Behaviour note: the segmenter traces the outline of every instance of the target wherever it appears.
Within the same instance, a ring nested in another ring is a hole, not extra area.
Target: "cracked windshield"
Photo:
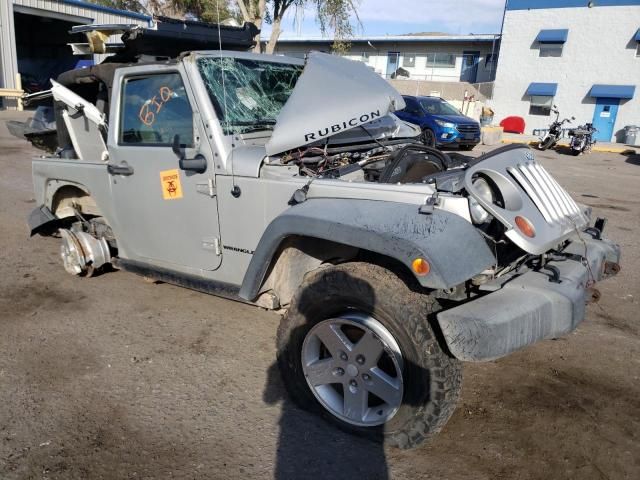
[[[289,97],[303,68],[303,65],[296,65],[225,57],[219,58],[205,57],[198,60],[198,66],[225,134],[248,133],[254,131],[273,129],[277,116]],[[225,92],[223,92],[223,79]]]

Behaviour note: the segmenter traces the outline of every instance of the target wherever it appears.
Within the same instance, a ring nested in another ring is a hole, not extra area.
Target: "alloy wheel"
[[[398,344],[388,330],[376,319],[360,312],[348,312],[337,317],[324,320],[316,324],[307,334],[302,346],[302,367],[308,384],[318,401],[332,414],[339,419],[353,425],[364,426],[374,426],[384,424],[393,417],[401,405],[403,396],[402,357]]]

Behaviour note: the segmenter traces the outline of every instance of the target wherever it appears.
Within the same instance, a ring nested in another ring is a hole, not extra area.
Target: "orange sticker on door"
[[[183,196],[180,178],[180,174],[178,169],[169,170],[161,171],[160,174],[163,197],[164,200],[178,199],[183,197]]]

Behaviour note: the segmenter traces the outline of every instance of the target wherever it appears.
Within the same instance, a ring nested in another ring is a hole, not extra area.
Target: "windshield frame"
[[[257,131],[269,131],[273,129],[277,116],[288,100],[289,96],[295,87],[294,83],[285,101],[280,105],[271,105],[279,109],[272,117],[237,119],[235,124],[227,118],[230,109],[229,100],[229,77],[225,74],[225,89],[227,93],[226,117],[223,97],[214,92],[201,66],[202,59],[229,59],[234,62],[255,62],[261,64],[275,64],[285,66],[297,67],[299,71],[296,83],[304,69],[305,61],[297,58],[282,56],[271,56],[246,52],[228,51],[205,51],[196,53],[194,65],[202,82],[207,97],[213,107],[224,135],[232,135],[249,133]],[[235,99],[241,103],[247,108],[251,108],[239,98]]]

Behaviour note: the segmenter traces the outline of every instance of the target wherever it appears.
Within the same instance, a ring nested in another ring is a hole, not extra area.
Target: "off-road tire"
[[[454,412],[462,385],[462,368],[460,362],[445,352],[432,327],[434,313],[440,308],[433,297],[414,291],[394,273],[377,265],[353,262],[319,269],[308,274],[296,293],[279,326],[277,337],[277,351],[278,363],[285,386],[293,400],[303,408],[317,413],[344,430],[404,449],[412,448],[429,439],[440,431]],[[404,391],[402,403],[397,412],[386,424],[373,427],[359,427],[341,420],[332,414],[319,403],[307,383],[302,369],[301,352],[305,336],[314,325],[323,320],[352,309],[363,312],[373,317],[387,328],[399,345],[403,358],[403,373]]]

